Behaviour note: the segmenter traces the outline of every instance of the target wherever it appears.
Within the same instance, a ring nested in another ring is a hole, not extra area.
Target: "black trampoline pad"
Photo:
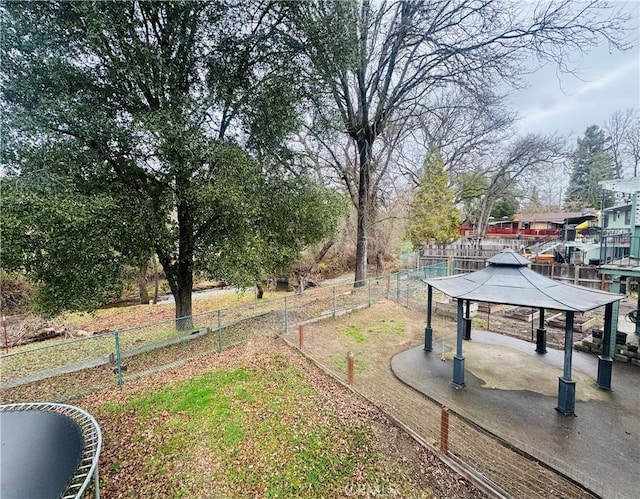
[[[76,422],[64,415],[53,412],[34,410],[0,412],[0,498],[5,499],[32,498],[58,498],[64,493],[75,473],[82,457],[84,443],[81,430]]]

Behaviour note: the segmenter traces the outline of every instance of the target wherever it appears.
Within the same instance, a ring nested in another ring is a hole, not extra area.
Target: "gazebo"
[[[539,325],[536,338],[536,353],[546,354],[546,330],[544,326],[544,317],[546,309],[562,311],[566,314],[565,327],[563,376],[559,378],[557,411],[564,415],[575,415],[575,381],[571,379],[574,316],[576,311],[582,313],[605,305],[605,317],[603,351],[598,360],[597,387],[603,390],[611,390],[612,363],[611,338],[613,327],[613,303],[623,299],[624,295],[595,290],[552,280],[530,269],[530,262],[511,249],[505,249],[488,260],[488,266],[475,272],[446,277],[425,279],[427,286],[427,312],[424,351],[431,352],[433,332],[431,325],[433,287],[457,300],[457,325],[456,354],[453,360],[453,384],[458,388],[464,388],[464,359],[462,349],[463,339],[470,339],[471,323],[469,308],[470,302],[482,302],[530,307],[539,309]]]

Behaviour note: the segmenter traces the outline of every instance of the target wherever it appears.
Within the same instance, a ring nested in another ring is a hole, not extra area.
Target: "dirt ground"
[[[331,320],[304,325],[303,352],[345,380],[347,352],[353,352],[355,361],[354,387],[382,409],[436,448],[440,442],[441,406],[405,385],[396,378],[390,367],[392,357],[397,353],[421,345],[424,340],[425,317],[423,312],[409,309],[390,301],[383,301],[370,308]],[[591,497],[585,490],[492,437],[473,425],[457,419],[450,424],[456,428],[457,456],[510,495],[518,497]],[[455,322],[435,315],[432,325],[434,332],[434,344],[456,330]],[[530,341],[530,324],[510,319],[501,322],[511,335]],[[299,341],[297,333],[288,335],[288,340],[297,345]],[[553,330],[549,336],[559,339],[563,332]]]
[[[126,435],[126,431],[118,421],[110,419],[108,411],[103,410],[103,405],[107,400],[121,404],[145,390],[157,390],[212,370],[237,366],[261,366],[276,354],[283,356],[288,364],[296,367],[305,372],[305,380],[326,400],[327,408],[318,407],[317,410],[336,411],[346,423],[365,426],[377,435],[381,451],[391,459],[402,462],[415,488],[415,494],[409,497],[470,498],[487,497],[469,482],[443,464],[435,455],[419,445],[380,410],[324,373],[301,355],[276,338],[258,337],[222,353],[208,355],[178,368],[164,371],[126,384],[126,390],[115,387],[72,401],[76,404],[100,416],[99,420],[105,436],[105,444],[99,465],[108,478],[105,492],[108,497],[127,497],[129,492],[136,489],[135,468],[114,470],[114,463],[122,461],[136,463],[135,445],[128,445],[124,451],[120,443],[120,434]],[[354,488],[352,497],[372,497],[377,496],[364,489]],[[299,414],[304,421],[312,416]],[[145,456],[138,456],[143,461]]]
[[[375,409],[360,410],[362,400],[352,394],[317,370],[312,375],[319,384],[328,387],[327,396],[353,403],[352,411],[381,424],[381,437],[417,474],[417,481],[423,475],[429,475],[428,480],[440,480],[435,493],[440,497],[479,497],[481,493],[460,476],[442,464],[433,453],[427,452],[398,428],[404,427],[435,448],[439,446],[441,407],[396,379],[390,367],[391,358],[397,353],[419,345],[424,341],[425,310],[413,310],[384,299],[370,308],[328,320],[305,325],[303,350],[312,360],[345,381],[347,376],[347,352],[353,352],[355,359],[355,389],[375,405]],[[583,489],[531,460],[492,437],[452,416],[452,421],[459,425],[463,440],[469,442],[468,449],[460,449],[458,457],[514,497],[590,497]],[[226,351],[222,354],[213,354],[189,363],[178,370],[171,370],[126,384],[132,390],[153,388],[164,382],[173,382],[177,378],[206,369],[227,355]],[[508,318],[497,312],[490,317],[489,330],[530,341],[532,337],[531,323]],[[228,351],[231,356],[256,356],[256,352],[273,346],[270,339],[257,339]],[[443,336],[455,330],[455,321],[435,315],[433,319],[434,342],[441,341]],[[550,348],[562,348],[564,341],[564,329],[547,327],[547,341]],[[94,394],[83,402],[104,400],[118,392],[117,388]],[[297,328],[290,328],[289,334],[284,336],[294,346],[299,341]],[[590,330],[574,334],[574,341],[589,334]],[[627,303],[621,306],[621,313],[636,307]],[[601,327],[602,320],[596,312],[596,322],[592,327]],[[485,314],[481,313],[476,317],[483,321]]]

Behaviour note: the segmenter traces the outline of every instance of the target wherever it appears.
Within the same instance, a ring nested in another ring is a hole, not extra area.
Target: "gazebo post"
[[[432,341],[433,335],[431,322],[432,316],[432,286],[428,284],[427,289],[427,300],[426,319],[426,323],[424,340],[425,342],[424,347],[424,351],[431,352],[432,350]]]
[[[598,356],[598,368],[596,385],[599,389],[609,391],[611,390],[611,383],[613,359],[611,356],[611,345],[610,340],[613,334],[612,322],[613,314],[613,303],[605,304],[604,332],[602,342],[602,355]]]
[[[611,334],[609,338],[609,348],[610,356],[615,354],[615,350],[617,331],[617,327],[619,312],[619,301],[614,301],[612,311],[611,330]],[[611,287],[611,291],[614,293],[620,293],[621,287],[621,276],[613,276]],[[603,336],[603,346],[606,339]]]
[[[471,340],[471,328],[470,305],[470,300],[466,300],[466,307],[465,316],[463,320],[464,327],[463,332],[463,340]]]
[[[575,415],[575,386],[576,382],[571,379],[571,371],[573,339],[574,311],[566,311],[564,351],[564,367],[563,376],[559,378],[558,404],[557,411],[564,415],[569,416]]]
[[[640,336],[640,321],[639,321],[635,323],[635,334],[639,336]],[[640,293],[638,293],[637,305],[636,309],[640,310]]]
[[[546,330],[544,326],[545,309],[540,307],[539,312],[539,326],[536,333],[536,352],[540,354],[547,354],[546,343]]]
[[[462,354],[463,328],[463,299],[457,298],[457,328],[456,351],[456,355],[454,356],[453,371],[453,384],[458,388],[462,388],[465,386],[464,379],[464,358]]]

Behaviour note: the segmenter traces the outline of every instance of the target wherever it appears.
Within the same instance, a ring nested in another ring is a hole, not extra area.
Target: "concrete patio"
[[[534,344],[499,334],[473,329],[471,341],[464,341],[463,348],[465,363],[465,387],[457,390],[451,382],[456,339],[455,331],[446,332],[443,338],[435,331],[432,352],[425,352],[421,346],[397,354],[392,360],[393,373],[403,382],[450,409],[606,498],[625,497],[634,498],[639,496],[640,476],[640,367],[615,362],[613,368],[612,391],[601,391],[595,385],[598,361],[596,356],[573,351],[573,378],[576,382],[575,416],[564,416],[556,411],[559,378],[563,371],[563,351],[550,349],[543,355],[536,354]]]

